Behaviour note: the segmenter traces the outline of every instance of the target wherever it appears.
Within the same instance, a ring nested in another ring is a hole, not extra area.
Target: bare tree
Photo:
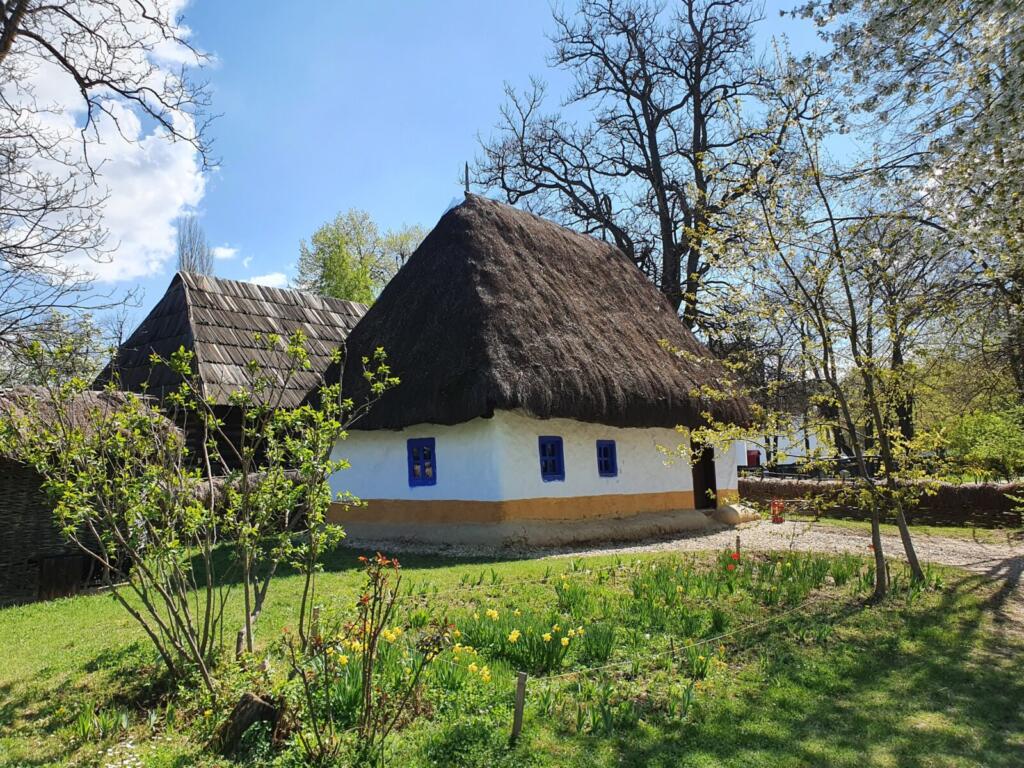
[[[179,218],[176,225],[177,233],[177,270],[187,272],[209,275],[213,275],[213,256],[204,232],[195,216],[189,215]]]
[[[66,0],[56,3],[39,0],[15,0],[0,3],[0,294],[0,346],[8,346],[38,323],[46,323],[52,312],[99,308],[110,302],[87,292],[91,281],[88,261],[109,258],[101,213],[106,196],[96,150],[112,129],[126,142],[139,142],[138,120],[147,121],[166,140],[188,142],[207,163],[209,147],[205,139],[207,97],[205,87],[190,80],[187,72],[206,58],[189,44],[177,19],[171,18],[164,0]],[[52,93],[61,89],[76,95],[70,103]]]
[[[477,183],[502,190],[507,199],[611,241],[627,253],[682,314],[688,327],[705,322],[698,294],[709,287],[709,274],[736,225],[738,210],[747,200],[756,178],[771,175],[772,159],[800,105],[797,100],[770,102],[766,97],[775,88],[773,74],[756,58],[752,38],[758,15],[748,0],[680,0],[667,8],[640,0],[581,0],[577,14],[556,13],[551,65],[571,72],[576,83],[563,101],[564,112],[544,113],[545,86],[537,79],[523,95],[506,85],[507,100],[494,136],[482,142],[483,156],[474,170]]]

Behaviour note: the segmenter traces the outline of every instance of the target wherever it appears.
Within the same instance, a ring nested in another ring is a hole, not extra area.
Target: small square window
[[[409,486],[420,486],[435,485],[437,472],[435,446],[435,438],[418,438],[407,440],[408,455]]]
[[[564,481],[565,475],[562,438],[558,436],[540,436],[539,441],[539,455],[542,480],[547,481]]]
[[[617,476],[617,466],[616,445],[614,440],[598,440],[596,444],[597,450],[597,462],[599,475],[602,477],[613,477]]]

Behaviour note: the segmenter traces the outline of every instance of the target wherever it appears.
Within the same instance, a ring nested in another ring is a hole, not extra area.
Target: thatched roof
[[[0,390],[0,418],[14,419],[16,424],[27,419],[39,419],[51,425],[56,423],[58,412],[51,394],[45,387],[24,385]],[[123,392],[104,390],[100,391],[84,391],[75,396],[61,416],[70,420],[69,427],[82,430],[86,434],[93,434],[97,417],[104,417],[124,406],[129,395]],[[160,426],[169,432],[178,428],[168,419],[159,415]]]
[[[207,397],[221,405],[226,405],[230,395],[248,381],[244,369],[251,359],[259,360],[267,375],[280,374],[290,366],[285,353],[267,353],[255,342],[255,335],[275,333],[284,338],[299,329],[305,332],[312,370],[299,373],[290,381],[281,404],[286,407],[297,406],[318,383],[333,353],[343,345],[348,333],[367,309],[362,304],[314,295],[303,291],[281,289],[179,271],[166,292],[135,332],[120,346],[115,357],[96,380],[97,387],[108,382],[114,369],[120,375],[119,388],[141,392],[148,382],[148,393],[159,397],[180,383],[165,365],[151,366],[150,357],[154,352],[167,359],[182,346],[195,353],[195,364]]]
[[[617,426],[644,427],[700,424],[700,412],[710,410],[719,418],[741,423],[749,419],[747,402],[732,397],[716,402],[702,402],[697,392],[702,386],[720,387],[725,370],[685,327],[666,300],[623,253],[611,245],[490,199],[468,194],[464,202],[446,213],[350,334],[343,388],[358,400],[367,391],[358,360],[382,346],[401,384],[387,393],[356,426],[361,429],[398,428],[418,423],[453,424],[492,414],[497,409],[520,409],[539,418],[562,417]],[[660,343],[663,339],[684,354],[670,354]]]

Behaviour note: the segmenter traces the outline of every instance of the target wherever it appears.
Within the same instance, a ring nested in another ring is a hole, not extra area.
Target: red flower
[[[738,552],[734,552],[730,555],[732,560],[737,561],[741,560],[740,559],[740,553]]]
[[[729,563],[727,566],[727,570],[729,571],[733,571],[735,570],[735,566],[733,563]]]

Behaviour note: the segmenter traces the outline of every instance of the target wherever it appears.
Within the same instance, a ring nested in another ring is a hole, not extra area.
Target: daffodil
[[[347,666],[349,662],[349,657],[343,654],[338,657],[338,663],[342,666]]]
[[[553,639],[551,633],[544,633],[542,637],[543,641],[545,642],[549,642]]]
[[[478,669],[478,665],[475,663],[470,663],[467,668],[470,673],[475,674],[477,673]]]
[[[521,635],[520,631],[518,629],[514,629],[509,633],[508,638],[508,642],[513,643],[513,644],[517,642]]]
[[[457,639],[461,637],[462,633],[458,629],[454,629],[452,633],[452,636]]]
[[[562,637],[560,642],[563,647],[564,647],[568,646],[570,641],[568,637]]]
[[[489,609],[486,613],[487,618],[491,619],[493,621],[497,621],[499,617],[498,611],[494,609]]]

